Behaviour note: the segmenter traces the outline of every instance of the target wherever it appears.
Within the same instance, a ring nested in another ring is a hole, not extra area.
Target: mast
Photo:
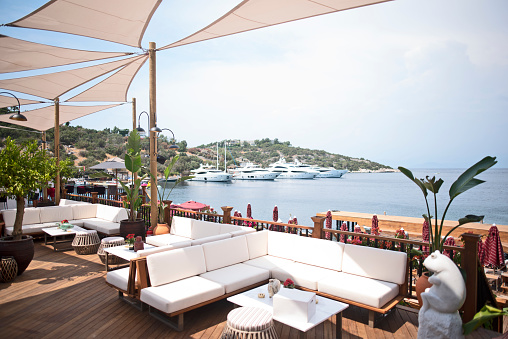
[[[218,156],[218,141],[216,144],[217,151],[216,152],[216,169],[218,170],[219,159]]]
[[[227,168],[226,163],[227,165],[226,157],[227,159],[227,155],[226,151],[227,153],[226,146],[226,141],[224,141],[224,150],[225,148],[224,155],[224,172],[228,173],[227,172]]]

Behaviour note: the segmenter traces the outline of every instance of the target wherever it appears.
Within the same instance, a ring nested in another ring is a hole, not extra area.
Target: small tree
[[[17,211],[12,235],[16,241],[22,238],[22,226],[25,204],[25,198],[31,191],[48,186],[48,182],[55,177],[57,172],[56,159],[50,157],[45,150],[39,149],[36,141],[29,142],[18,145],[8,136],[5,143],[5,148],[0,151],[0,187],[4,187],[1,195],[10,197],[16,199],[16,207]]]

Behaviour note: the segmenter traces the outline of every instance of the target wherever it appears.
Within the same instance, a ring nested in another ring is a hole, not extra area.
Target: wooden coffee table
[[[334,315],[336,318],[336,338],[342,338],[342,311],[349,307],[349,305],[317,295],[318,303],[316,306],[316,313],[310,320],[308,323],[293,321],[289,317],[280,318],[273,314],[273,298],[269,298],[268,294],[267,285],[263,285],[253,289],[227,298],[227,300],[237,305],[242,306],[256,307],[264,309],[272,313],[273,319],[296,329],[300,331],[300,337],[304,337],[306,332]],[[265,298],[259,298],[258,293],[265,293]]]
[[[108,260],[109,255],[114,255],[128,261],[137,257],[137,253],[132,250],[128,250],[129,245],[119,245],[121,246],[116,246],[112,247],[104,248],[105,256],[105,265],[106,271],[112,270],[109,267]],[[145,243],[144,244],[144,249],[149,249],[154,248],[156,247]],[[127,265],[120,266],[120,265],[115,268],[118,268],[124,267]]]
[[[73,239],[64,239],[67,237],[72,235],[73,236],[78,232],[86,231],[85,229],[77,226],[75,226],[67,230],[63,230],[57,227],[43,228],[44,235],[45,245],[48,245],[47,236],[53,237],[53,241],[51,245],[54,251],[61,251],[72,250],[73,248],[71,245]],[[68,244],[68,246],[59,246],[63,244]],[[56,238],[60,237],[63,239],[59,240]]]

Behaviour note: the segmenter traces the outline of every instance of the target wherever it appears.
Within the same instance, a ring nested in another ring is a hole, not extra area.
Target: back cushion
[[[98,204],[73,204],[75,205],[70,205],[72,209],[73,213],[73,218],[71,219],[77,220],[81,219],[94,218],[96,217],[97,209]]]
[[[343,272],[395,283],[400,285],[404,283],[407,256],[406,253],[379,249],[355,245],[346,244],[344,247],[344,252],[342,268]]]
[[[191,232],[193,219],[176,216],[173,216],[171,226],[170,233],[176,235],[182,236],[187,238],[191,238],[192,233]]]
[[[118,210],[116,217],[114,221],[115,222],[119,223],[123,220],[129,219],[128,218],[128,214],[127,209],[123,208],[124,207],[119,207]]]
[[[245,235],[223,240],[206,243],[202,245],[205,254],[206,266],[207,271],[212,271],[224,267],[236,264],[244,261],[249,260],[249,255]]]
[[[61,199],[59,205],[60,206],[68,205],[79,204],[89,204],[89,202],[80,201],[76,201],[68,199]]]
[[[245,235],[247,241],[249,254],[249,259],[253,259],[258,257],[263,256],[268,254],[268,235],[269,231],[265,230],[262,231]]]
[[[141,257],[146,256],[153,254],[167,251],[175,249],[187,247],[191,246],[191,241],[184,241],[180,242],[177,242],[170,245],[161,246],[148,249],[140,250],[136,251],[137,257]]]
[[[242,228],[241,230],[229,232],[233,237],[243,235],[257,232],[256,229],[248,227],[240,227]]]
[[[7,210],[3,210],[1,211],[3,218],[6,227],[11,227],[13,226],[15,221],[16,209],[9,209]]]
[[[99,218],[113,222],[120,222],[119,220],[117,221],[119,213],[123,208],[116,207],[99,204],[97,204],[97,212],[96,217]],[[128,218],[123,218],[126,219]]]
[[[213,236],[219,234],[221,225],[216,223],[198,220],[193,220],[191,234],[191,238],[194,239],[199,239],[201,238]]]
[[[222,235],[222,233],[226,233],[240,230],[245,227],[233,225],[227,224],[220,224],[220,231],[219,231]]]
[[[40,218],[40,209],[42,208],[25,208],[22,225],[36,224],[41,223]]]
[[[268,254],[270,255],[288,259],[295,260],[294,258],[299,256],[299,252],[303,250],[294,244],[298,243],[300,236],[292,234],[285,233],[272,231],[268,231]]]
[[[201,274],[207,271],[202,246],[193,246],[184,248],[171,250],[147,256],[147,264],[150,280],[152,286],[158,286]]]
[[[191,244],[192,246],[199,245],[209,242],[221,240],[229,238],[231,238],[231,234],[230,233],[226,233],[224,234],[220,234],[208,237],[192,240]]]
[[[69,220],[73,220],[73,215],[72,206],[68,205],[67,206],[63,206],[41,207],[40,210],[40,217],[41,223],[52,222],[59,222],[65,219]]]

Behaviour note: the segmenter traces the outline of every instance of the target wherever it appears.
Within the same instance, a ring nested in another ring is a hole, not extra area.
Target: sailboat
[[[231,181],[232,175],[218,169],[218,142],[217,145],[217,162],[215,170],[212,165],[205,165],[201,164],[199,168],[191,171],[194,178],[190,179],[193,181],[219,182],[226,182]],[[225,160],[225,166],[226,164],[226,158]]]

